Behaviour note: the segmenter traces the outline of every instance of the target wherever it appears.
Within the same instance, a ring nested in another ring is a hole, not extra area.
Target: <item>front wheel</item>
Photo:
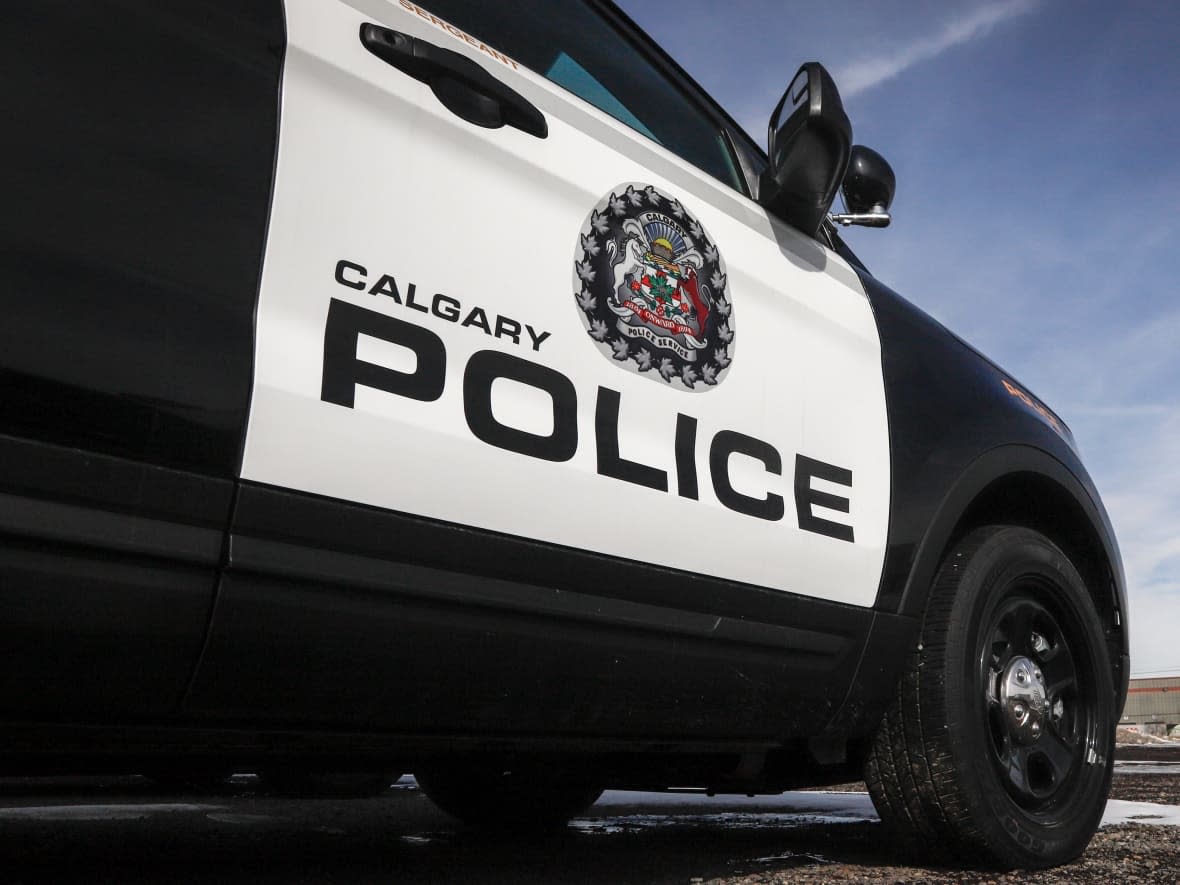
[[[911,653],[897,693],[873,740],[865,777],[881,819],[912,849],[924,854],[950,854],[954,859],[1011,867],[1049,867],[1072,860],[1084,850],[1101,819],[1110,785],[1116,717],[1113,677],[1103,627],[1086,586],[1072,562],[1046,536],[1021,527],[985,527],[968,534],[947,554],[934,582],[916,648]]]
[[[286,798],[367,798],[382,795],[402,774],[385,771],[328,771],[288,766],[267,768],[258,773],[264,790]]]

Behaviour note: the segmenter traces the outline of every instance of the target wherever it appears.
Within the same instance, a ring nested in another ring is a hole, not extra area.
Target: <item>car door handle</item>
[[[498,128],[507,124],[539,138],[546,138],[548,133],[547,122],[544,116],[532,103],[487,72],[484,68],[468,57],[412,36],[370,23],[363,23],[360,29],[360,40],[367,50],[389,64],[429,86],[436,97],[450,111],[466,121],[487,128]]]

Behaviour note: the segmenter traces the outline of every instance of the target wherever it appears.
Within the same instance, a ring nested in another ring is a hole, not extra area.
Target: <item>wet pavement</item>
[[[294,883],[633,883],[868,881],[979,881],[978,872],[907,866],[893,853],[866,795],[851,785],[843,792],[801,792],[772,797],[709,797],[691,793],[645,794],[608,792],[593,808],[562,831],[538,837],[490,834],[466,828],[442,814],[405,778],[379,798],[358,800],[276,798],[260,793],[256,779],[240,776],[215,793],[177,794],[140,778],[0,779],[0,881],[7,883],[59,882]],[[1174,763],[1152,758],[1118,762],[1107,823],[1080,862],[1056,871],[1037,873],[1037,881],[1180,881],[1180,755]],[[991,881],[1028,881],[998,875]]]

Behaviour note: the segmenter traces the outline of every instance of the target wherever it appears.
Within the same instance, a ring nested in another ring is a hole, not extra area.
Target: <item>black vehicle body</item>
[[[620,787],[686,783],[745,792],[843,780],[857,770],[917,631],[934,572],[954,540],[996,520],[1037,529],[1071,555],[1095,592],[1122,702],[1127,682],[1126,591],[1114,534],[1065,424],[1008,375],[871,276],[829,229],[835,250],[858,269],[880,331],[893,479],[885,567],[872,608],[840,604],[242,480],[240,470],[251,391],[255,312],[271,202],[285,36],[281,4],[201,2],[155,6],[116,1],[92,6],[50,2],[7,12],[1,41],[8,59],[7,118],[20,121],[0,147],[7,205],[0,235],[0,627],[7,664],[0,673],[0,757],[4,771],[136,770],[198,760],[238,769],[279,759],[346,768],[401,768],[457,752],[593,757]]]

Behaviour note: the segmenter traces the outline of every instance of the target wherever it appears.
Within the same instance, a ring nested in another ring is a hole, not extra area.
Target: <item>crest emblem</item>
[[[732,360],[734,332],[725,268],[718,249],[695,217],[677,200],[652,187],[634,183],[620,186],[593,209],[582,228],[574,266],[574,291],[587,331],[605,355],[637,372],[696,392],[718,384]]]

